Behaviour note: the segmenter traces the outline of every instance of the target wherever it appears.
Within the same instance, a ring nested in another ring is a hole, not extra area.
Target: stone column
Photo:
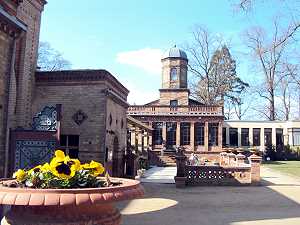
[[[149,140],[148,144],[149,142],[149,146],[152,150],[153,148],[153,138],[152,140],[153,131],[150,131],[149,134]],[[152,122],[149,122],[149,125],[152,129],[153,127]]]
[[[249,142],[250,146],[253,146],[253,128],[249,128]]]
[[[148,132],[146,131],[144,131],[144,150],[147,149],[148,145]]]
[[[138,151],[141,152],[142,151],[142,147],[143,141],[142,142],[143,134],[143,130],[140,130],[139,128],[138,133]]]
[[[264,132],[264,128],[261,128],[260,137],[260,149],[261,151],[265,151],[265,141]]]
[[[230,143],[230,140],[229,127],[226,127],[226,143],[229,147]]]
[[[219,150],[222,150],[222,138],[223,138],[222,134],[223,130],[221,129],[223,129],[222,122],[219,122],[218,129],[218,144]]]
[[[176,157],[177,174],[176,175],[174,178],[176,186],[176,188],[184,188],[186,185],[186,181],[187,179],[185,169],[186,165],[186,161],[187,157],[182,153],[179,153]]]
[[[137,127],[135,127],[134,136],[135,141],[134,139],[135,153],[139,152],[138,151],[139,143],[139,139],[138,135],[139,131]]]
[[[195,128],[194,124],[196,123],[192,122],[191,121],[190,132],[190,147],[192,151],[195,151],[195,147],[194,132],[194,126]]]
[[[273,144],[276,148],[276,128],[272,128],[272,146]]]
[[[254,154],[250,156],[249,159],[251,167],[251,184],[255,185],[259,184],[261,179],[260,174],[260,166],[262,159],[262,157],[258,156]]]
[[[180,146],[180,122],[177,122],[176,131],[176,146]]]
[[[238,147],[241,147],[241,129],[239,126],[238,131]]]
[[[163,140],[165,143],[166,145],[166,122],[163,122],[163,126],[162,135]]]
[[[204,133],[204,142],[205,150],[208,151],[208,140],[209,142],[208,137],[208,122],[205,122]]]

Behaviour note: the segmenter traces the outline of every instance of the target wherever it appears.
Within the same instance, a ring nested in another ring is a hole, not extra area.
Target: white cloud
[[[146,71],[149,73],[153,73],[160,74],[161,70],[161,57],[163,53],[161,49],[145,48],[143,48],[143,49],[131,51],[123,52],[118,53],[116,59],[118,63],[130,65],[137,67]]]
[[[128,102],[132,105],[134,104],[138,105],[142,105],[158,99],[159,98],[159,94],[158,90],[154,88],[153,90],[146,90],[142,87],[137,87],[139,86],[132,84],[134,83],[127,83],[126,86],[130,91],[128,98]]]

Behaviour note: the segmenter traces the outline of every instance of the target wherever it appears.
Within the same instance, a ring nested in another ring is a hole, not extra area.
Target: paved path
[[[145,172],[145,178],[141,178],[141,182],[144,183],[153,183],[170,184],[174,184],[174,177],[176,174],[176,167],[153,167]]]
[[[174,184],[143,183],[146,193],[145,197],[142,199],[124,202],[118,205],[123,215],[123,225],[217,225],[300,225],[300,179],[281,174],[266,168],[262,168],[263,185],[255,187],[254,186],[240,187],[188,187],[184,189],[176,189]],[[152,169],[159,174],[171,174],[172,169],[166,167],[166,170],[160,169]],[[152,173],[152,178],[159,177]]]

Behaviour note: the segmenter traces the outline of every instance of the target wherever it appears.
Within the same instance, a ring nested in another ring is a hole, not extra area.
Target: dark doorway
[[[283,151],[284,144],[283,129],[279,128],[276,128],[276,151]]]
[[[119,137],[115,136],[113,142],[113,148],[112,165],[112,176],[115,177],[121,176],[120,172],[122,168],[122,165],[120,163],[121,161],[119,157],[119,143],[118,138]]]
[[[172,147],[176,145],[176,133],[177,123],[173,122],[167,122],[166,125],[167,130],[166,134],[166,138],[167,140],[166,139],[167,148],[174,148]]]

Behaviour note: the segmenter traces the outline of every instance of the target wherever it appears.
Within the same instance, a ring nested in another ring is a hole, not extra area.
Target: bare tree
[[[198,78],[192,87],[193,92],[195,97],[202,102],[209,105],[214,104],[222,103],[227,100],[233,100],[236,94],[240,94],[248,85],[239,78],[236,73],[236,63],[231,56],[229,49],[205,28],[198,26],[193,33],[194,41],[192,44],[188,45],[187,50],[191,55],[189,66],[190,71]]]
[[[268,112],[265,116],[270,120],[276,120],[275,97],[276,91],[280,82],[283,77],[282,65],[287,56],[291,42],[293,38],[300,26],[300,24],[291,23],[286,29],[280,28],[278,22],[275,20],[273,24],[273,32],[270,38],[262,28],[256,28],[248,30],[246,34],[246,41],[254,60],[260,71],[263,76],[263,83],[262,88],[256,90],[259,96],[266,100],[267,104]]]
[[[39,46],[38,55],[38,67],[40,67],[40,70],[45,71],[52,71],[59,70],[70,69],[71,67],[71,63],[67,60],[63,58],[62,54],[58,51],[52,48],[50,44],[47,42],[40,42]]]

